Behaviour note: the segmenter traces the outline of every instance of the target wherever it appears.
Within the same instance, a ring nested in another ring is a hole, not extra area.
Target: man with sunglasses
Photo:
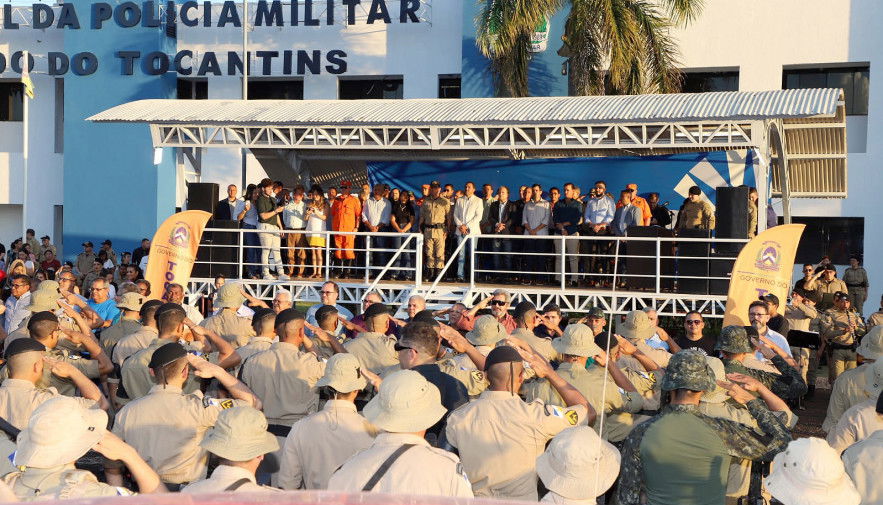
[[[817,306],[817,310],[824,311],[834,307],[834,294],[838,292],[848,293],[848,289],[845,283],[836,277],[836,268],[831,264],[823,266],[825,267],[805,282],[804,287],[807,291],[814,291],[820,296],[821,300]]]
[[[4,326],[5,334],[8,334],[19,328],[23,320],[31,314],[28,308],[31,298],[31,280],[27,275],[23,274],[12,275],[11,286],[11,294],[5,303],[4,322]]]
[[[91,297],[88,304],[99,316],[103,322],[100,328],[108,328],[119,320],[121,313],[114,300],[109,297],[109,287],[105,279],[100,278],[92,281],[91,288]]]
[[[511,298],[508,292],[503,289],[497,289],[492,294],[470,309],[461,313],[455,327],[460,330],[469,331],[473,329],[478,312],[490,306],[491,313],[498,322],[503,325],[508,333],[512,333],[516,327],[516,321],[508,312]]]
[[[691,311],[686,314],[684,322],[684,327],[685,333],[676,337],[674,342],[682,349],[688,349],[693,348],[700,349],[709,356],[716,356],[715,347],[717,343],[717,338],[713,335],[703,335],[705,324],[703,316],[697,311]]]

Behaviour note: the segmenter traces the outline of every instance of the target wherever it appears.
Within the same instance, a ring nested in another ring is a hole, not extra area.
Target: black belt
[[[445,227],[445,225],[443,224],[427,224],[429,225],[424,225],[425,228],[432,229],[440,229]]]
[[[295,231],[305,231],[305,228],[294,228],[287,227],[284,229],[288,230]]]
[[[864,284],[858,283],[860,284],[854,284],[846,283],[847,287],[865,287]]]
[[[280,425],[276,424],[268,424],[267,431],[276,436],[281,437],[287,437],[291,429],[291,426]]]
[[[171,492],[180,492],[180,490],[189,484],[189,482],[179,483],[171,483],[163,482],[163,483],[170,493]]]

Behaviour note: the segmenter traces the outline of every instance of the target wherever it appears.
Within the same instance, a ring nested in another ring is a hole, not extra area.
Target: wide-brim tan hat
[[[702,395],[701,400],[702,402],[711,403],[722,403],[728,399],[728,395],[727,390],[716,384],[716,388]],[[719,358],[708,356],[706,360],[709,367],[713,372],[715,381],[726,381],[726,373],[724,364]]]
[[[364,416],[377,427],[388,432],[399,433],[410,433],[419,432],[433,426],[448,412],[442,404],[439,389],[417,372],[410,370],[401,370],[391,374],[381,382],[379,393],[366,404],[363,411]]]
[[[53,312],[60,308],[57,302],[57,300],[61,298],[61,294],[56,290],[45,290],[39,289],[31,293],[31,299],[27,309],[33,313],[46,311]]]
[[[867,392],[873,397],[877,397],[883,390],[883,359],[879,359],[866,365],[866,383],[865,387]]]
[[[879,360],[883,359],[883,326],[874,326],[862,339],[860,345],[856,348],[856,352],[869,360]]]
[[[790,442],[787,449],[774,457],[771,474],[764,480],[765,486],[772,496],[785,505],[857,505],[863,500],[847,473],[836,451],[820,438],[803,438]]]
[[[75,399],[64,396],[58,396],[43,403],[32,414],[27,427],[18,434],[13,464],[17,467],[51,468],[72,463],[92,449],[105,435],[108,418],[105,411],[98,409],[88,409]]]
[[[215,306],[219,308],[239,308],[246,300],[245,296],[241,293],[241,284],[238,282],[231,282],[229,281],[219,288],[217,295],[217,299]]]
[[[556,352],[567,355],[585,357],[591,357],[601,354],[603,350],[595,343],[593,331],[586,325],[581,323],[569,324],[561,337],[553,340],[551,345]]]
[[[636,341],[644,341],[652,337],[656,331],[656,327],[652,323],[647,313],[642,310],[636,310],[628,313],[624,321],[616,325],[616,332],[633,343]]]
[[[141,308],[146,300],[146,298],[139,293],[135,292],[129,292],[123,294],[117,304],[118,308],[134,311],[140,311]]]
[[[472,330],[467,333],[464,337],[472,344],[478,346],[491,346],[508,337],[505,327],[491,315],[482,315],[476,319]]]
[[[579,426],[566,429],[554,437],[544,453],[539,456],[536,461],[537,474],[547,489],[571,500],[586,500],[593,499],[605,493],[614,483],[619,473],[621,458],[619,451],[610,443],[601,439],[591,426]],[[597,472],[597,488],[595,485]]]
[[[330,359],[328,359],[323,377],[318,380],[316,385],[319,387],[328,386],[341,393],[347,393],[364,389],[367,385],[367,380],[361,371],[361,366],[358,360],[354,355],[347,353],[334,354]]]
[[[268,424],[264,415],[259,411],[249,406],[240,406],[224,410],[220,413],[214,426],[207,433],[199,445],[206,450],[229,461],[240,462],[249,461],[257,457],[276,451],[280,448],[276,436],[267,431]]]

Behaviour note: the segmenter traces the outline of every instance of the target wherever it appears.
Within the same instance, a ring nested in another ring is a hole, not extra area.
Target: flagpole
[[[26,244],[27,216],[28,184],[28,162],[29,140],[29,96],[23,84],[22,96],[23,94],[23,134],[22,138],[23,168],[23,189],[22,212],[22,241]],[[22,60],[22,72],[29,72],[29,53],[24,50]]]

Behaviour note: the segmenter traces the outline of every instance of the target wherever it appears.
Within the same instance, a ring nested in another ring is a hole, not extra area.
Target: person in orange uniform
[[[632,203],[635,206],[641,211],[644,226],[649,226],[652,218],[652,212],[649,205],[646,200],[638,195],[637,189],[637,185],[633,183],[626,185],[626,190],[631,191],[633,196]],[[622,206],[621,202],[617,202],[617,208]]]
[[[361,203],[358,197],[351,195],[352,182],[344,180],[340,184],[342,194],[332,203],[332,227],[333,231],[353,232],[357,231],[360,220],[361,210]],[[354,248],[355,244],[355,235],[335,235],[335,243],[336,247],[335,256],[344,275],[353,275],[347,269],[352,268],[355,256]]]

